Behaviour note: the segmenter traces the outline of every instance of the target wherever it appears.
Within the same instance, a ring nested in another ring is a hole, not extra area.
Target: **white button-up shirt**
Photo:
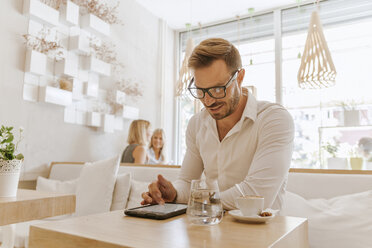
[[[264,208],[280,209],[282,205],[293,148],[294,132],[293,119],[286,109],[280,105],[262,101],[257,101],[253,95],[243,88],[243,94],[248,96],[245,108],[241,118],[220,142],[216,122],[205,109],[191,118],[186,133],[186,141],[187,149],[178,179],[174,183],[177,193],[177,202],[188,202],[191,180],[200,178],[203,171],[206,178],[214,179],[218,181],[223,207],[228,210],[236,208],[235,200],[240,194],[234,185],[239,184],[245,195],[259,195],[264,197],[265,201]]]

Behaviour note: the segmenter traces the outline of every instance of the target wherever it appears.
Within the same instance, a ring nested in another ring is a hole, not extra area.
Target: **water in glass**
[[[188,218],[191,223],[199,225],[212,225],[217,224],[221,221],[223,216],[223,212],[217,181],[213,180],[192,180],[190,192],[190,196],[187,211]]]

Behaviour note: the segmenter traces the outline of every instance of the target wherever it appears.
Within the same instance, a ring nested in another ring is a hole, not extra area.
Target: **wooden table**
[[[184,215],[161,221],[124,216],[123,211],[115,211],[106,213],[35,225],[30,227],[29,248],[43,248],[52,247],[57,248],[88,247],[113,248],[132,247],[228,247],[252,247],[256,248],[265,247],[283,247],[287,248],[294,247],[299,248],[308,247],[307,220],[302,218],[277,216],[267,224],[249,224],[234,221],[227,213],[220,224],[212,226],[197,226],[189,223],[186,215]]]
[[[41,192],[33,190],[29,190],[19,189],[16,197],[0,197],[0,226],[33,220],[72,213],[75,211],[75,205],[76,199],[75,195],[71,195],[54,193]]]

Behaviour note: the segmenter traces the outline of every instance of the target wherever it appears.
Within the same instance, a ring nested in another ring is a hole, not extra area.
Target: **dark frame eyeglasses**
[[[232,75],[228,81],[224,86],[217,86],[206,88],[191,87],[191,86],[194,82],[194,77],[191,79],[189,84],[188,89],[192,96],[197,99],[202,99],[205,97],[205,93],[208,93],[209,96],[216,99],[221,99],[225,97],[226,95],[226,89],[230,86],[233,81],[237,79],[237,76],[240,71],[241,70],[236,70]]]

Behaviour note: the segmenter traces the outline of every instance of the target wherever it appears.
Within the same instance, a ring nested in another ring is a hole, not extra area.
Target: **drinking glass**
[[[222,220],[223,214],[223,210],[220,198],[220,195],[217,180],[210,180],[202,179],[200,180],[192,180],[191,185],[190,194],[187,211],[187,215],[190,222],[197,225],[211,225],[218,224]]]

